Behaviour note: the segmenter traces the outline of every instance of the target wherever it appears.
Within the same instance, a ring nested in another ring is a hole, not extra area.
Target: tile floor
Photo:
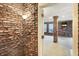
[[[72,47],[72,38],[68,37],[58,37],[58,43],[53,43],[53,36],[48,36],[46,34],[43,40],[43,55],[46,56],[71,56],[72,54],[71,55],[72,51],[71,53]]]

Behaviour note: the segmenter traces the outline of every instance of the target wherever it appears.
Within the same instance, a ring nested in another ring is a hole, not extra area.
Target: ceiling
[[[72,4],[70,3],[59,3],[51,4],[50,2],[50,5],[48,4],[46,5],[49,5],[49,6],[48,6],[44,8],[43,7],[44,14],[44,18],[45,22],[49,21],[53,21],[53,16],[59,16],[58,21],[65,21],[72,20]]]

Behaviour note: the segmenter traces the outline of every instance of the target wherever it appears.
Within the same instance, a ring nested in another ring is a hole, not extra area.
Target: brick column
[[[54,38],[54,41],[52,42],[57,43],[58,39],[58,16],[53,16],[54,22],[53,21],[54,25],[54,36],[53,34]]]

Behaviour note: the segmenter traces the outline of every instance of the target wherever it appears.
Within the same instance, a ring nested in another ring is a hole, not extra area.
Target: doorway
[[[41,35],[45,34],[44,35],[44,39],[43,37],[41,41],[42,43],[41,45],[42,47],[41,51],[43,52],[41,52],[43,56],[71,56],[75,53],[72,52],[74,51],[73,44],[73,36],[72,38],[73,34],[73,29],[72,31],[73,27],[72,25],[73,23],[73,19],[72,12],[73,8],[72,5],[74,4],[56,4],[52,3],[54,4],[47,4],[47,8],[46,6],[43,6],[42,11],[44,13],[40,14],[42,15],[42,18],[40,19],[44,19],[42,21],[42,28],[41,26],[43,34],[42,32]],[[58,23],[58,27],[56,28],[58,28],[57,32],[58,30],[57,42],[54,42],[54,18],[52,17],[57,16],[59,17],[57,19]],[[39,49],[39,46],[38,47]]]

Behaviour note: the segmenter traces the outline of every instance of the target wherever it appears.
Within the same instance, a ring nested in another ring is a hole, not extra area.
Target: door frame
[[[72,47],[73,51],[73,56],[78,56],[78,3],[73,3],[72,6],[72,13],[73,19],[72,28],[72,32],[73,34],[72,33],[73,37],[73,49]],[[48,5],[43,6],[39,6],[39,3],[38,5],[38,56],[43,56],[43,45],[41,36],[44,35],[44,29],[43,31],[44,21],[42,16],[43,14],[43,9],[44,7],[48,7]]]

